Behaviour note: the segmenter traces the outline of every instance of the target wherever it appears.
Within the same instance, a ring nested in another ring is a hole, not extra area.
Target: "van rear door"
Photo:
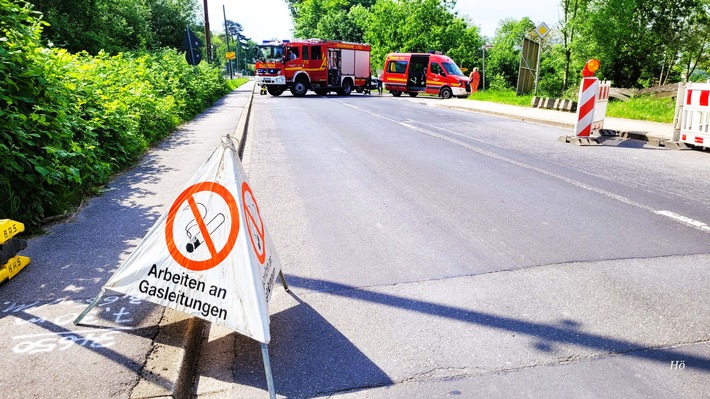
[[[425,91],[426,87],[427,74],[429,61],[429,55],[412,55],[408,71],[407,84],[407,92],[418,92]]]

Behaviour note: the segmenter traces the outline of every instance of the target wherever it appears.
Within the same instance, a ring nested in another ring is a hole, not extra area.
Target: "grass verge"
[[[248,78],[242,77],[242,78],[232,79],[228,79],[226,80],[228,87],[229,85],[230,90],[233,90],[248,82],[249,80]]]
[[[635,97],[626,102],[620,101],[612,101],[608,104],[606,116],[611,117],[642,120],[665,123],[672,123],[675,110],[675,100],[672,98],[655,98],[644,96],[642,97]]]
[[[647,96],[635,97],[626,102],[615,100],[610,101],[607,108],[606,116],[610,117],[650,121],[664,123],[672,123],[675,110],[675,100],[672,98],[655,98]],[[517,96],[514,91],[504,91],[488,90],[486,91],[479,91],[470,95],[468,99],[480,101],[484,101],[522,106],[531,106],[533,96],[529,95]]]

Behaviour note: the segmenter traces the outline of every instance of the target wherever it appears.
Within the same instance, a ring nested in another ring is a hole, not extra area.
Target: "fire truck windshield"
[[[284,47],[281,45],[263,45],[258,47],[256,56],[257,60],[264,61],[279,61],[283,59],[284,53]]]
[[[465,77],[465,76],[462,71],[458,68],[458,66],[452,63],[448,62],[444,62],[443,65],[444,68],[448,74],[453,75]]]

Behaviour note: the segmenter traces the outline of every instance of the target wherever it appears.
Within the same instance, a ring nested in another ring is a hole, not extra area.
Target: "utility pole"
[[[486,73],[485,64],[485,58],[486,50],[492,48],[493,46],[489,44],[486,44],[481,47],[483,60],[482,71],[481,76],[482,74],[482,91],[485,91],[485,77]]]
[[[223,11],[225,30],[226,50],[228,53],[230,49],[229,46],[229,35],[226,16],[226,10],[224,4],[223,6]],[[230,80],[233,79],[232,68],[232,64],[231,60],[227,60],[228,65],[230,74]]]
[[[212,60],[212,51],[210,34],[210,30],[208,12],[208,4],[207,0],[203,0],[204,8],[204,15],[205,37],[207,57],[207,61],[209,64]]]

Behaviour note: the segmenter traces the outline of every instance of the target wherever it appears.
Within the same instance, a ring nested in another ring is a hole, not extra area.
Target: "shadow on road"
[[[554,344],[567,344],[602,351],[606,353],[619,354],[669,364],[673,360],[677,360],[679,355],[677,349],[650,348],[641,344],[621,339],[589,333],[580,330],[580,323],[573,320],[561,320],[559,324],[543,324],[487,313],[443,305],[376,292],[325,280],[288,276],[288,282],[291,287],[316,287],[329,294],[357,300],[376,303],[386,306],[487,327],[527,335],[537,340],[535,347],[539,350],[547,352],[551,350]],[[695,369],[705,372],[710,372],[710,358],[700,357],[684,353],[683,358],[688,369]]]
[[[349,340],[307,303],[290,293],[299,304],[274,315],[270,319],[272,338],[269,348],[276,392],[290,398],[302,398],[318,396],[350,389],[391,385],[393,381]],[[236,347],[233,374],[235,383],[266,389],[266,383],[259,342],[235,333]]]
[[[395,384],[388,375],[334,326],[307,303],[291,292],[298,305],[271,316],[272,339],[269,347],[277,394],[292,398],[310,398],[346,391],[386,386]],[[626,340],[584,332],[579,321],[565,319],[556,324],[543,324],[497,315],[370,291],[347,285],[317,279],[289,276],[287,281],[291,287],[318,287],[320,292],[356,300],[375,303],[395,308],[529,336],[535,340],[534,349],[544,352],[553,352],[555,344],[564,344],[593,349],[608,354],[619,354],[662,364],[666,366],[682,357],[688,369],[694,369],[706,373],[710,372],[710,358],[679,352],[679,348],[655,348]],[[236,340],[235,358],[232,372],[233,382],[266,390],[266,384],[259,342],[235,333],[229,336]],[[227,380],[231,377],[223,374],[210,377]]]

